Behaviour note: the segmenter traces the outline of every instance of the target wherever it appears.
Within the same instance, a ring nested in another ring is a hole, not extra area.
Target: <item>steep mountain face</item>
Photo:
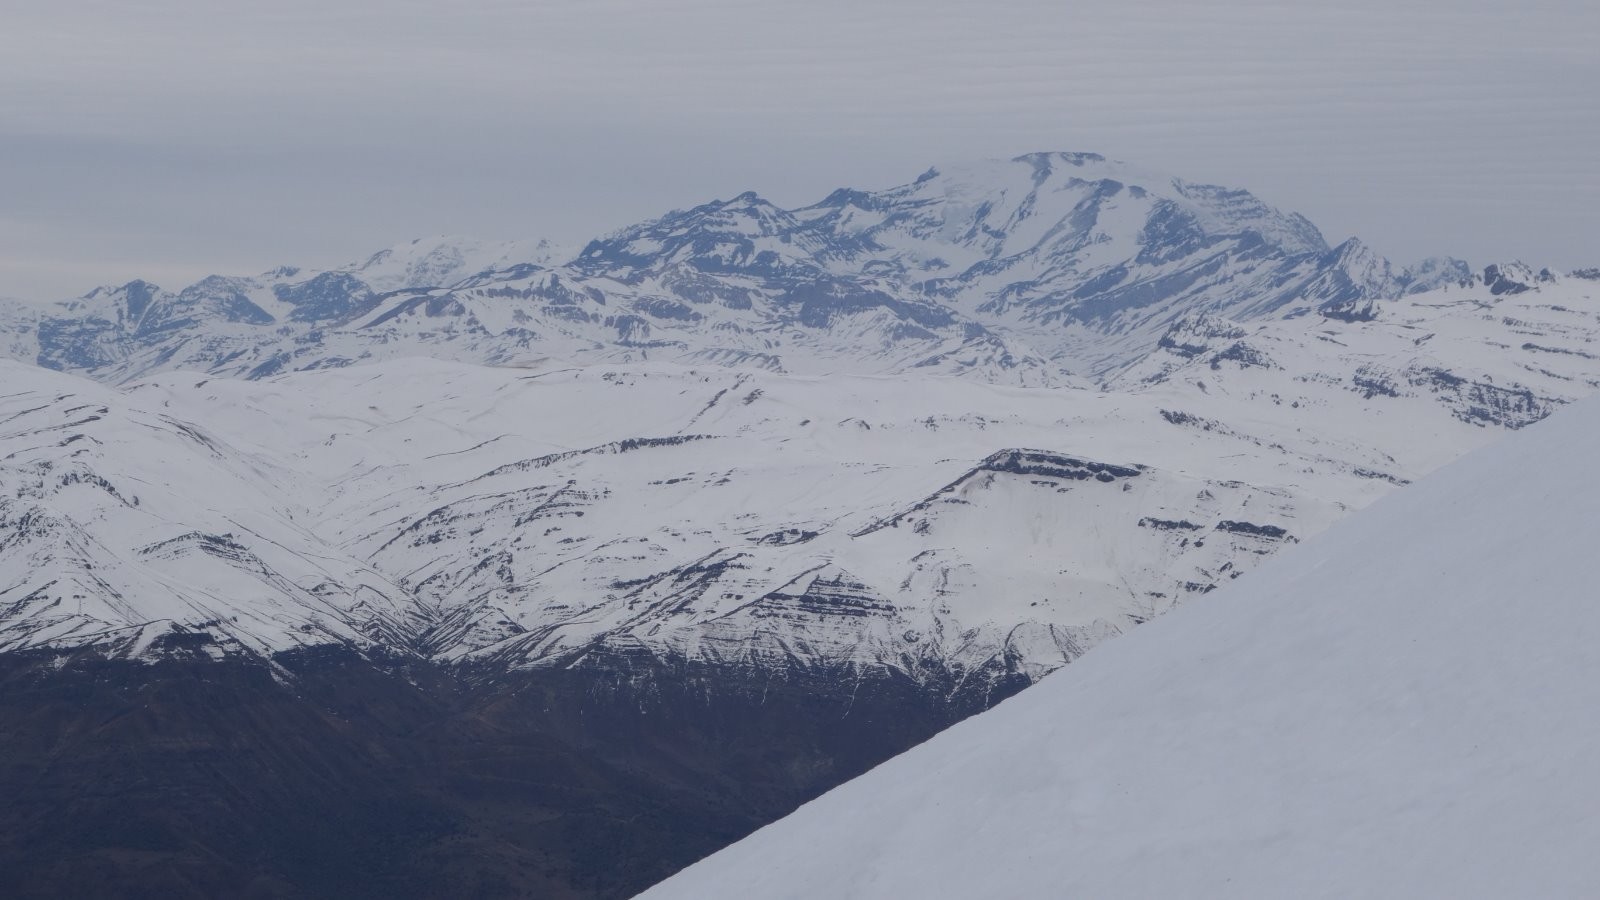
[[[1600,731],[1585,711],[1600,699],[1593,636],[1600,621],[1592,596],[1600,570],[1593,551],[1600,485],[1589,473],[1600,430],[1600,406],[1591,400],[1470,457],[1285,554],[1240,583],[1108,646],[996,709],[968,720],[644,894],[651,900],[704,897],[1241,896],[1581,896],[1600,874],[1589,848],[1600,835],[1592,810],[1600,797],[1591,762]]]
[[[337,270],[209,278],[175,293],[138,281],[56,305],[0,304],[0,375],[0,673],[26,727],[3,735],[14,835],[44,828],[55,844],[0,843],[0,866],[46,886],[71,870],[156,891],[300,896],[626,895],[1172,608],[1203,597],[1429,471],[1600,388],[1600,279],[1501,264],[1475,274],[1451,259],[1399,271],[1356,241],[1330,248],[1312,225],[1239,192],[1150,175],[1083,153],[941,169],[887,192],[838,191],[816,206],[782,211],[750,193],[641,223],[567,254],[547,245],[418,240]],[[319,836],[357,832],[355,878],[327,853],[273,838],[275,815]],[[71,785],[120,764],[114,790],[74,803]],[[272,723],[282,740],[242,747],[240,716]],[[78,822],[141,821],[151,828],[97,831]],[[99,755],[97,734],[115,734],[127,755]],[[185,798],[170,815],[150,812],[163,795]]]
[[[818,374],[955,373],[1002,383],[1050,387],[1117,367],[1148,350],[1176,319],[1199,311],[1242,320],[1272,319],[1395,297],[1469,279],[1459,260],[1433,260],[1402,273],[1354,239],[1332,249],[1305,218],[1276,211],[1248,193],[1143,172],[1093,154],[1066,153],[931,170],[910,184],[878,192],[841,189],[813,206],[783,211],[752,193],[672,213],[592,242],[572,258],[546,243],[488,244],[462,239],[431,239],[384,250],[362,263],[321,273],[285,268],[251,278],[210,277],[173,294],[143,282],[103,289],[30,315],[33,337],[11,337],[15,356],[115,383],[176,368],[250,378],[420,354],[484,363],[667,361]]]

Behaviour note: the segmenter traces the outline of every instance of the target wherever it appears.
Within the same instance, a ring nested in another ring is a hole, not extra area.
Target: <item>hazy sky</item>
[[[669,210],[753,189],[785,206],[812,202],[836,187],[881,188],[904,182],[939,161],[1008,156],[1035,150],[1091,150],[1194,179],[1248,187],[1273,204],[1307,213],[1334,242],[1355,233],[1398,260],[1449,252],[1479,263],[1510,257],[1562,268],[1600,264],[1600,10],[1595,0],[1471,0],[971,2],[964,0],[591,0],[575,2],[368,0],[0,0],[0,295],[63,296],[138,276],[175,286],[211,272],[252,273],[283,263],[330,266],[416,236],[444,233],[581,242],[598,233]]]

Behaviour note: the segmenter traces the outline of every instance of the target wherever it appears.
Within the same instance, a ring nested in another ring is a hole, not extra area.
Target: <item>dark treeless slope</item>
[[[941,692],[886,677],[841,695],[839,672],[772,681],[611,659],[606,672],[543,669],[476,686],[468,675],[410,662],[378,662],[335,649],[280,657],[278,675],[261,663],[174,659],[148,664],[42,654],[0,656],[0,880],[8,897],[619,897],[629,895],[921,740],[996,697],[975,697],[952,706]]]

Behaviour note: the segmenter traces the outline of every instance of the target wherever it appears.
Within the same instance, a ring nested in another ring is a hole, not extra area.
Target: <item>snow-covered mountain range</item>
[[[1244,191],[1194,184],[1088,154],[1035,154],[1007,161],[932,169],[908,185],[876,192],[841,189],[809,207],[784,211],[752,193],[669,214],[591,242],[574,256],[545,243],[489,244],[461,239],[429,239],[388,249],[356,264],[318,273],[286,267],[252,277],[214,276],[173,292],[139,280],[42,308],[0,303],[11,355],[116,383],[174,368],[255,379],[282,372],[422,355],[488,364],[665,362],[729,365],[800,374],[968,373],[995,382],[1049,386],[1111,369],[1148,350],[1176,320],[1199,312],[1246,320],[1316,312],[1359,316],[1363,303],[1472,280],[1465,262],[1437,259],[1399,270],[1354,239],[1331,248],[1310,221],[1275,210]]]
[[[1143,623],[1211,592],[1437,468],[1600,389],[1600,273],[1436,260],[1398,268],[1353,240],[1331,248],[1312,224],[1240,192],[1149,173],[1090,154],[1042,154],[940,169],[883,192],[839,190],[813,206],[784,211],[749,193],[635,225],[576,249],[442,237],[404,244],[334,270],[209,277],[175,292],[138,280],[61,302],[0,301],[0,707],[39,726],[0,735],[11,774],[0,834],[65,834],[46,855],[0,841],[0,865],[29,866],[28,884],[55,884],[87,864],[109,885],[148,884],[153,892],[235,893],[261,871],[332,895],[413,896],[506,892],[615,897],[638,889]],[[177,796],[176,822],[134,829],[178,868],[143,867],[114,833],[84,833],[81,822],[142,821]],[[296,834],[365,835],[361,861],[300,842],[260,862],[292,818]],[[66,737],[126,727],[128,755],[101,759],[102,740]],[[78,813],[77,784],[119,778]]]
[[[1600,701],[1595,535],[1600,532],[1600,481],[1590,475],[1600,431],[1600,405],[1591,400],[1448,468],[1276,559],[1244,581],[1109,646],[992,711],[973,717],[642,895],[650,900],[715,896],[755,898],[1202,897],[1576,897],[1588,895],[1600,874],[1591,846],[1600,838],[1600,782],[1593,769],[1600,729],[1586,711]]]
[[[1446,286],[1387,299],[1352,293],[1276,298],[1237,284],[1201,303],[1182,293],[1112,315],[1106,341],[1127,342],[1091,388],[1069,374],[1018,385],[1014,369],[899,366],[880,374],[798,375],[726,352],[604,363],[646,349],[583,347],[576,358],[490,367],[418,357],[268,376],[248,359],[208,359],[209,374],[167,370],[257,327],[267,305],[240,300],[220,337],[210,305],[136,284],[76,301],[79,312],[116,297],[122,340],[152,342],[90,371],[119,387],[19,363],[7,363],[0,405],[1,648],[94,646],[116,656],[187,650],[264,655],[325,642],[487,667],[611,665],[618,659],[693,660],[744,669],[886,671],[971,687],[1039,677],[1104,639],[1237,577],[1268,556],[1466,451],[1600,387],[1600,282],[1499,265]],[[576,266],[610,265],[613,280],[658,303],[689,269],[706,285],[752,284],[752,276],[710,264],[786,251],[788,262],[759,264],[768,285],[885,247],[928,270],[933,239],[1021,267],[1072,223],[1046,224],[986,201],[950,212],[978,176],[933,174],[873,201],[840,195],[802,215],[712,204],[589,245]],[[1117,240],[1152,255],[1150,203],[1232,235],[1208,257],[1232,259],[1248,223],[1276,248],[1313,248],[1315,230],[1236,193],[1172,183],[1165,198],[1077,178],[1111,164],[1070,156],[1025,159],[979,171],[1032,174],[994,196],[1043,189],[1105,238],[1050,253],[1076,272]],[[385,284],[465,270],[458,259],[506,259],[501,246],[457,252],[437,243],[383,254],[334,278]],[[417,300],[522,303],[483,286],[499,276],[471,276],[455,288],[381,293],[354,320],[370,322]],[[1038,329],[1090,327],[1077,305],[967,303],[953,286],[945,296]],[[821,212],[857,206],[916,210],[854,221],[854,257],[837,241],[806,244]],[[444,319],[472,326],[393,339],[392,352],[456,354],[482,318],[451,306]],[[331,329],[288,336],[312,358],[361,332]],[[832,342],[842,327],[801,315],[774,326]],[[1142,210],[1123,231],[1109,232],[1108,194]],[[801,357],[790,347],[783,369],[852,368],[825,354]],[[105,324],[91,316],[40,326],[40,336]],[[1006,221],[945,236],[935,222]],[[829,315],[880,321],[881,308]]]

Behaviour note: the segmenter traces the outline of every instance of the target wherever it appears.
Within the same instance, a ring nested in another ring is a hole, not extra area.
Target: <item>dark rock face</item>
[[[803,672],[782,676],[663,664],[643,655],[588,661],[578,668],[507,673],[452,670],[411,660],[373,660],[339,648],[279,656],[274,663],[170,658],[151,664],[37,654],[0,656],[0,861],[9,897],[626,897],[1021,687],[1021,683],[951,702],[949,685],[919,684],[894,673]]]
[[[99,317],[86,317],[79,319],[45,318],[38,324],[39,353],[35,362],[44,367],[64,370],[76,368],[90,369],[116,364],[128,354],[117,324]]]
[[[1211,369],[1220,370],[1225,362],[1235,363],[1239,368],[1275,368],[1273,361],[1264,353],[1242,341],[1233,344],[1213,356],[1209,364]]]
[[[1150,517],[1145,517],[1138,521],[1137,526],[1169,531],[1173,530],[1192,531],[1201,530],[1204,526],[1185,520],[1169,520]]]
[[[1537,276],[1525,265],[1520,263],[1488,265],[1483,272],[1483,281],[1493,295],[1497,296],[1517,294],[1532,289]]]
[[[371,293],[363,282],[348,273],[327,272],[296,285],[279,285],[274,291],[278,298],[296,307],[290,317],[298,321],[317,322],[345,320],[370,305]]]
[[[1376,321],[1379,315],[1379,304],[1374,299],[1366,297],[1353,297],[1330,302],[1320,307],[1319,311],[1325,318],[1351,323]]]
[[[1282,526],[1262,525],[1241,521],[1225,520],[1216,525],[1216,530],[1276,540],[1287,538],[1294,540]]]
[[[895,514],[872,523],[853,533],[852,537],[861,537],[884,528],[898,527],[915,515],[943,503],[966,503],[955,495],[963,485],[981,478],[992,478],[994,473],[1070,481],[1095,481],[1106,483],[1140,476],[1145,469],[1137,466],[1130,467],[1080,459],[1048,451],[1024,449],[1006,449],[992,454],[959,478],[918,502]]]
[[[1472,381],[1448,371],[1435,368],[1420,368],[1410,373],[1411,384],[1435,393],[1458,419],[1472,424],[1518,429],[1543,419],[1553,411],[1556,404],[1548,399],[1534,395],[1529,389],[1514,384],[1497,385],[1482,381]]]
[[[1110,482],[1120,478],[1130,478],[1140,476],[1142,469],[1084,460],[1046,451],[1016,449],[996,452],[979,464],[979,470],[1074,480],[1094,479],[1103,482]]]

